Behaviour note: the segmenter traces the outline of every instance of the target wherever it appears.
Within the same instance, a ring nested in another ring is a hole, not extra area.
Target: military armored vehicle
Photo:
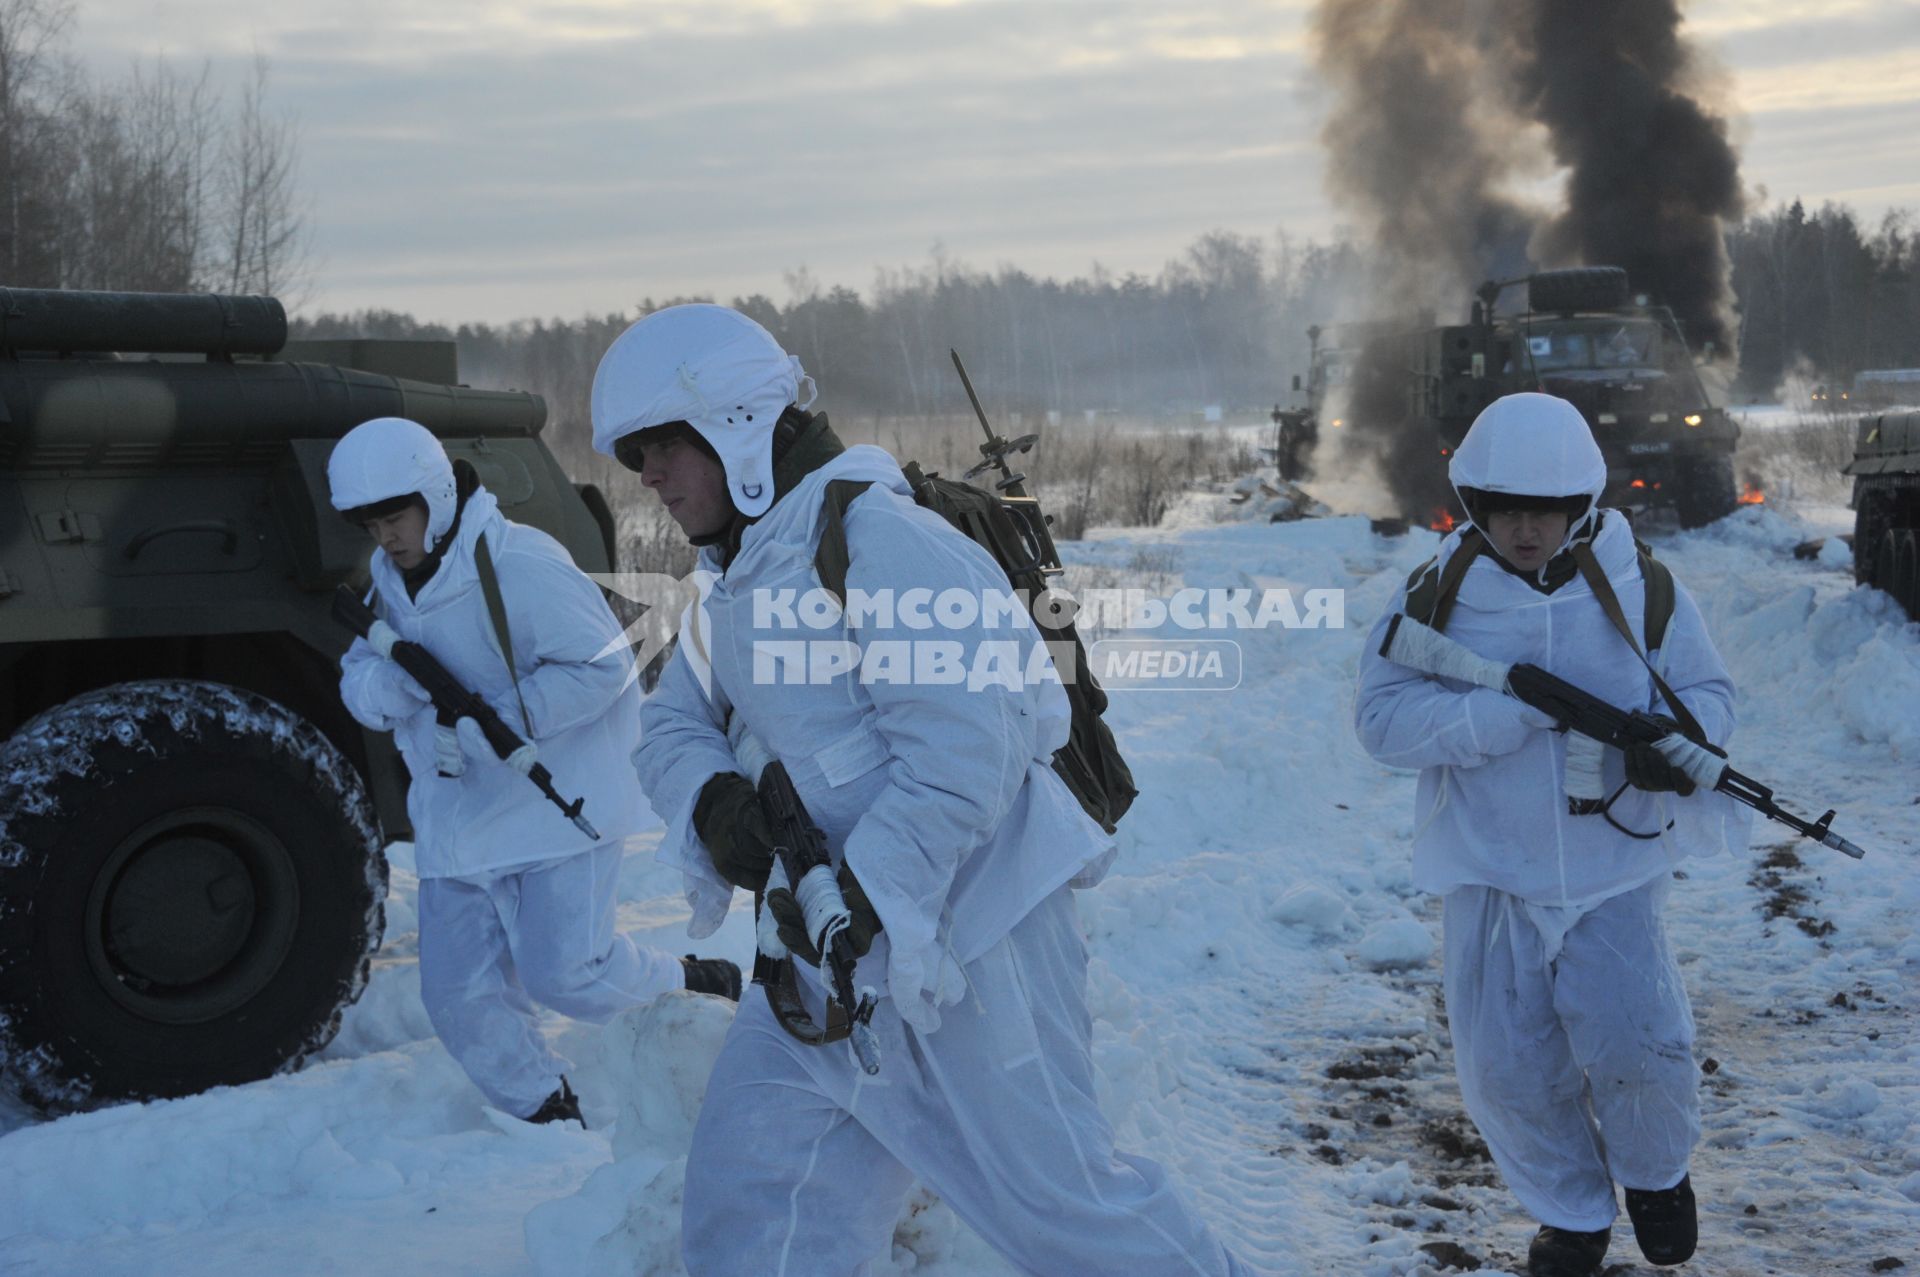
[[[1739,427],[1709,396],[1683,334],[1670,309],[1630,297],[1625,270],[1603,266],[1541,272],[1516,280],[1488,281],[1479,288],[1467,324],[1405,328],[1390,336],[1372,336],[1357,360],[1346,360],[1345,342],[1330,348],[1329,359],[1342,359],[1348,385],[1344,411],[1372,429],[1393,428],[1396,437],[1431,440],[1438,465],[1395,458],[1396,486],[1410,516],[1448,526],[1453,499],[1443,466],[1480,411],[1500,396],[1523,391],[1542,391],[1571,401],[1586,417],[1609,467],[1604,503],[1633,511],[1671,507],[1683,527],[1699,527],[1730,512],[1738,502],[1732,458]],[[1520,313],[1499,313],[1497,303],[1508,287],[1527,285],[1527,303]]]
[[[1862,417],[1858,424],[1855,458],[1844,472],[1854,477],[1852,504],[1856,514],[1853,548],[1855,580],[1888,591],[1912,619],[1920,620],[1920,412],[1909,411]]]
[[[363,732],[339,703],[337,662],[349,636],[329,615],[335,586],[364,579],[371,539],[339,518],[329,503],[325,461],[339,436],[366,418],[400,414],[424,423],[474,467],[509,515],[554,534],[588,572],[612,567],[613,517],[597,491],[571,484],[540,439],[546,407],[537,395],[459,386],[452,343],[335,342],[288,346],[285,310],[271,297],[0,291],[0,823],[0,1083],[44,1113],[192,1092],[293,1069],[332,1039],[382,937],[387,839],[408,835],[402,768],[388,738]]]

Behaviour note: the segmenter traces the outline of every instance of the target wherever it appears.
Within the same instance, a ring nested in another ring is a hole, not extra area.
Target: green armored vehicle
[[[1913,620],[1920,620],[1920,412],[1907,411],[1864,417],[1859,420],[1855,458],[1844,472],[1854,477],[1853,505],[1856,515],[1853,549],[1856,581],[1888,591]]]
[[[337,662],[349,636],[329,615],[335,586],[364,578],[371,541],[331,510],[325,464],[336,439],[364,419],[399,414],[424,423],[473,466],[509,516],[554,534],[589,573],[611,569],[614,521],[598,491],[572,486],[540,439],[546,408],[539,396],[458,386],[452,343],[344,341],[288,346],[283,307],[268,297],[0,290],[0,936],[0,1084],[42,1112],[70,1111],[122,1100],[176,1096],[290,1070],[328,1043],[363,986],[383,929],[386,839],[407,835],[403,770],[388,738],[363,732],[339,704]]]

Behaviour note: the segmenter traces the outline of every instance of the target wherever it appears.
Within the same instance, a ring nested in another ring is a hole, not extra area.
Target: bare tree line
[[[63,51],[74,8],[70,0],[0,0],[0,281],[10,286],[175,292],[205,290],[298,296],[307,267],[305,203],[297,184],[297,137],[293,123],[268,105],[268,63],[258,56],[231,106],[214,90],[208,67],[187,73],[159,61],[135,65],[121,83],[96,83]]]
[[[1202,236],[1155,277],[1095,271],[1063,282],[1004,265],[993,272],[972,268],[936,249],[924,265],[881,270],[867,296],[843,285],[824,287],[804,270],[789,273],[784,304],[760,294],[729,299],[796,354],[823,389],[823,403],[840,413],[882,417],[928,417],[969,412],[947,350],[959,349],[990,411],[1033,421],[1047,413],[1140,416],[1197,414],[1209,404],[1240,412],[1265,409],[1284,395],[1287,372],[1305,369],[1308,325],[1333,317],[1353,291],[1361,263],[1351,246],[1298,245],[1216,231]],[[558,421],[585,421],[587,389],[600,352],[633,318],[674,302],[714,298],[647,298],[625,314],[450,327],[387,311],[316,315],[296,323],[296,336],[438,337],[459,342],[463,376],[542,392]]]
[[[935,418],[968,412],[946,350],[960,349],[990,412],[1031,423],[1054,411],[1067,420],[1190,416],[1214,403],[1242,416],[1291,397],[1290,376],[1306,370],[1308,325],[1351,319],[1355,298],[1372,295],[1376,264],[1353,242],[1301,245],[1281,236],[1270,242],[1218,230],[1202,236],[1155,277],[1094,271],[1062,282],[1004,265],[994,272],[971,268],[936,249],[923,265],[881,270],[867,295],[844,285],[824,286],[804,270],[789,273],[783,304],[761,294],[729,299],[801,358],[837,414],[880,418]],[[1742,398],[1771,398],[1789,373],[1842,383],[1863,368],[1920,366],[1920,249],[1907,211],[1895,210],[1869,233],[1847,207],[1831,204],[1810,215],[1797,203],[1750,217],[1725,231],[1740,326],[1738,387]],[[299,336],[435,337],[458,341],[465,375],[478,383],[512,385],[544,394],[557,423],[585,423],[587,390],[600,352],[632,318],[686,298],[645,298],[624,314],[447,327],[393,312],[318,315],[295,323]]]
[[[1916,240],[1910,211],[1890,211],[1875,230],[1863,227],[1852,209],[1831,203],[1810,214],[1798,200],[1785,207],[1750,218],[1727,236],[1741,321],[1739,386],[1745,393],[1769,398],[1788,374],[1845,387],[1862,370],[1920,367],[1920,240]]]

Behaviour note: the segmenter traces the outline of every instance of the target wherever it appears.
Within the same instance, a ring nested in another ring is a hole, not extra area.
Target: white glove
[[[391,659],[394,642],[401,641],[401,636],[384,621],[376,618],[371,625],[365,640],[383,658]]]
[[[525,777],[539,760],[537,746],[531,741],[526,741],[503,760],[498,757],[478,722],[470,717],[460,717],[455,724],[460,749],[470,758],[501,762]]]
[[[1515,698],[1483,688],[1466,691],[1473,731],[1482,753],[1487,758],[1499,757],[1516,751],[1531,741],[1535,732],[1554,729],[1558,724],[1551,716]]]
[[[388,659],[365,667],[361,686],[365,704],[374,713],[385,719],[400,722],[409,720],[420,711],[431,707],[431,699],[427,691],[398,665]]]
[[[435,723],[435,749],[437,774],[446,778],[457,778],[465,773],[465,757],[460,738],[454,727]]]

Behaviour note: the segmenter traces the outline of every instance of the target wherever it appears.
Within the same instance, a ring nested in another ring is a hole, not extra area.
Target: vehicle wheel
[[[66,1112],[123,1100],[178,1096],[291,1070],[333,1038],[345,1007],[358,998],[382,935],[387,871],[378,821],[357,771],[318,730],[295,713],[256,694],[204,681],[158,680],[121,684],[81,695],[34,718],[0,748],[0,1081],[44,1113]]]
[[[1675,510],[1681,528],[1703,527],[1731,513],[1738,504],[1731,456],[1714,456],[1687,463],[1678,478],[1678,491],[1675,496]]]
[[[1858,504],[1853,533],[1853,571],[1856,584],[1879,586],[1885,578],[1879,575],[1878,557],[1887,540],[1886,520],[1881,514],[1878,504],[1862,499]]]
[[[1883,530],[1878,538],[1874,550],[1871,570],[1866,583],[1898,598],[1898,529]]]
[[[1890,591],[1906,612],[1910,619],[1920,620],[1920,532],[1913,529],[1899,529],[1888,536],[1887,540],[1896,546],[1896,565],[1891,578],[1892,584]]]

